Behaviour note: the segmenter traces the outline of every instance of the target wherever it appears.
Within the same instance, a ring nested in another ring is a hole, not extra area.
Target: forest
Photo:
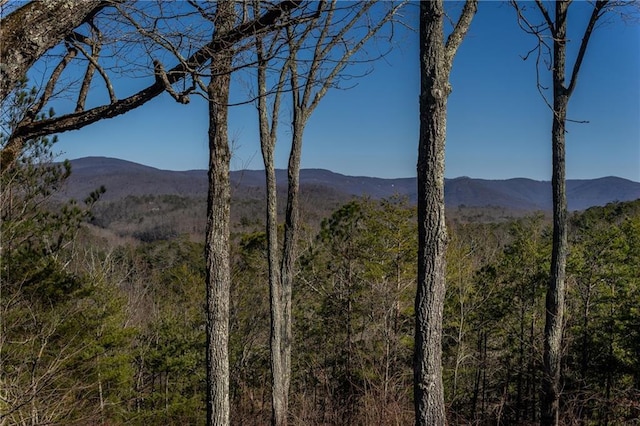
[[[592,33],[603,16],[626,5],[605,0],[594,2],[574,63],[566,59],[568,1],[553,4],[510,2],[524,31],[536,37],[538,55],[549,55],[548,69],[537,63],[539,73],[549,72],[553,88],[550,99],[553,211],[490,220],[444,213],[444,154],[449,77],[454,57],[479,7],[476,0],[461,2],[453,21],[441,0],[420,2],[420,112],[416,204],[403,197],[332,199],[304,195],[299,183],[302,142],[307,121],[327,92],[354,77],[349,66],[381,58],[366,56],[362,47],[379,35],[391,36],[406,2],[269,1],[167,2],[53,1],[24,3],[2,16],[2,106],[0,192],[0,425],[263,425],[415,425],[474,424],[608,425],[632,424],[640,418],[640,199],[568,212],[565,183],[565,138],[568,107]],[[124,208],[100,200],[107,188],[99,185],[81,201],[57,197],[73,172],[70,162],[56,157],[57,135],[129,112],[164,93],[184,105],[195,95],[207,99],[209,164],[206,210],[186,197],[145,195],[127,199],[136,219]],[[249,201],[232,200],[229,172],[233,147],[228,132],[231,78],[241,69],[252,77],[259,135],[266,189]],[[289,127],[290,146],[286,192],[276,187],[274,153],[280,123]],[[154,201],[188,211],[189,215],[155,215],[151,229],[135,205]],[[131,77],[139,91],[122,96],[117,80]],[[55,63],[35,80],[29,71],[44,58]],[[137,48],[146,53],[125,67],[117,63]],[[71,110],[54,109],[56,98],[73,99]],[[88,96],[101,84],[103,105]],[[525,19],[533,8],[543,24]],[[279,117],[284,102],[291,117]]]
[[[2,397],[3,424],[27,424],[36,415],[39,424],[204,424],[205,345],[204,279],[205,273],[203,236],[163,234],[145,241],[118,243],[92,220],[91,209],[99,195],[95,193],[84,201],[52,206],[46,201],[71,171],[50,160],[51,142],[40,140],[10,174],[3,174]],[[291,424],[409,424],[413,420],[412,367],[417,239],[415,206],[401,198],[381,200],[357,199],[342,205],[327,217],[304,225],[300,241],[299,272],[293,294],[294,335],[290,408]],[[495,223],[450,222],[443,344],[443,374],[448,417],[451,424],[532,424],[538,422],[545,286],[548,280],[551,248],[550,220],[540,213]],[[567,304],[563,357],[563,417],[566,423],[627,424],[640,416],[640,343],[638,301],[640,297],[640,200],[591,208],[570,217]],[[232,424],[268,424],[270,416],[269,311],[265,233],[259,225],[238,222],[232,238],[232,278],[230,328],[231,402]]]

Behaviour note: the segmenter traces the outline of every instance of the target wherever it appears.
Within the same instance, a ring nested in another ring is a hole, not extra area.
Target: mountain
[[[100,157],[88,157],[71,161],[72,173],[62,197],[82,199],[93,190],[104,185],[107,191],[102,198],[107,201],[114,201],[130,195],[175,195],[201,198],[207,195],[207,172],[203,170],[179,171],[166,171],[123,160]],[[548,211],[552,208],[551,182],[519,178],[504,180],[490,180],[461,177],[445,181],[445,197],[448,207],[481,207],[488,206],[527,211],[541,210]],[[366,195],[376,199],[396,195],[408,196],[411,201],[416,201],[416,178],[384,179],[380,178],[348,176],[321,169],[303,169],[300,178],[302,192],[318,191],[335,196],[349,197]],[[640,183],[616,177],[606,177],[597,179],[567,181],[567,195],[569,210],[582,210],[592,206],[603,205],[615,201],[628,201],[640,198]],[[231,181],[235,197],[253,193],[251,198],[264,189],[264,172],[256,170],[231,171]],[[286,185],[286,170],[277,170],[278,184],[282,187]]]

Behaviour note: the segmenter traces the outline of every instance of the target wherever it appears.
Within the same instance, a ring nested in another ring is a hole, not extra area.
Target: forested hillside
[[[163,170],[113,158],[89,157],[70,161],[75,171],[59,196],[77,198],[96,187],[105,186],[108,191],[103,198],[108,201],[117,201],[130,196],[176,196],[204,199],[207,191],[206,170],[173,171]],[[552,205],[551,182],[520,178],[497,180],[477,179],[466,177],[446,180],[445,196],[447,206],[451,208],[464,207],[480,208],[489,206],[506,209],[513,213],[528,211],[550,211]],[[300,179],[304,193],[314,197],[314,192],[322,192],[317,198],[341,197],[342,201],[354,196],[367,196],[378,199],[399,195],[405,196],[411,201],[416,202],[416,178],[385,179],[361,176],[348,176],[322,169],[302,169]],[[604,177],[595,179],[567,181],[568,206],[572,210],[578,210],[615,201],[629,201],[640,198],[640,183],[616,177]],[[230,173],[233,193],[236,198],[264,199],[265,183],[263,170],[237,170]],[[287,181],[286,170],[276,170],[277,184],[282,191],[286,190]]]
[[[205,334],[203,243],[190,236],[188,217],[166,217],[157,225],[162,236],[143,234],[120,240],[91,223],[90,209],[100,209],[99,190],[82,203],[56,204],[49,199],[70,173],[62,166],[49,164],[47,143],[2,174],[2,319],[2,424],[14,424],[36,417],[41,424],[204,424]],[[412,367],[417,234],[414,206],[405,198],[355,199],[339,206],[314,225],[306,224],[299,242],[301,253],[293,296],[294,336],[290,409],[293,424],[407,424],[413,422]],[[443,366],[448,416],[451,424],[526,424],[538,421],[545,288],[550,257],[550,222],[544,216],[535,215],[494,223],[450,222],[443,346]],[[640,416],[640,376],[638,318],[640,247],[640,200],[588,209],[571,215],[567,314],[562,416],[568,422],[624,424]],[[233,424],[267,424],[270,416],[269,315],[265,233],[257,226],[238,227],[233,234],[230,353]],[[181,205],[179,197],[148,201],[162,203],[163,208]]]
[[[593,2],[380,1],[229,0],[197,1],[0,0],[0,425],[406,425],[635,425],[640,417],[640,184],[637,180],[637,80],[638,55],[622,28],[638,22],[636,2],[601,0]],[[167,171],[107,157],[128,158],[172,169],[199,167],[207,170]],[[367,175],[412,176],[400,179],[348,176],[309,166]],[[65,149],[84,159],[56,162]],[[444,178],[461,174],[511,179]],[[551,181],[517,178],[520,173]]]

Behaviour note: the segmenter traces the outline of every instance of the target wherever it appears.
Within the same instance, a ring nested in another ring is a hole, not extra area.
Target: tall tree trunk
[[[268,276],[270,295],[270,313],[271,319],[270,344],[272,390],[272,413],[271,424],[283,426],[287,424],[288,398],[288,379],[289,371],[285,362],[284,346],[286,338],[284,331],[286,329],[284,307],[283,282],[280,271],[278,232],[277,203],[277,185],[274,154],[276,138],[280,99],[281,94],[280,89],[284,83],[286,70],[282,70],[280,76],[280,83],[275,96],[270,126],[267,101],[266,75],[268,66],[264,53],[262,38],[257,37],[256,42],[258,61],[258,88],[259,92],[258,109],[261,149],[265,169],[267,206],[266,207],[266,223],[268,267]]]
[[[443,19],[445,15],[443,0],[420,2],[420,55],[421,77],[420,108],[420,129],[417,171],[418,193],[418,229],[419,235],[417,292],[415,302],[416,322],[414,364],[414,391],[415,419],[417,425],[445,425],[446,421],[442,375],[442,321],[444,305],[446,265],[445,259],[447,236],[445,219],[444,184],[447,99],[450,92],[449,75],[454,56],[468,28],[477,8],[477,1],[466,2],[459,20],[445,44]]]
[[[229,364],[228,353],[229,319],[230,266],[229,243],[230,219],[230,184],[229,175],[230,153],[227,130],[228,102],[233,54],[230,46],[213,55],[211,63],[211,78],[207,88],[209,100],[209,185],[207,210],[208,214],[205,252],[207,268],[206,280],[207,314],[206,328],[207,340],[206,366],[207,370],[207,425],[214,426],[229,425]],[[234,2],[230,0],[219,1],[215,19],[216,38],[232,29],[235,19]]]
[[[303,134],[307,119],[300,119],[296,118],[301,112],[294,112],[292,144],[288,164],[288,187],[281,269],[282,307],[283,320],[282,329],[282,342],[283,384],[287,397],[286,403],[288,404],[288,393],[290,388],[291,370],[291,348],[293,339],[292,332],[292,293],[295,274],[295,263],[298,255],[297,246],[299,235],[299,184],[300,166]]]
[[[553,108],[554,112],[552,128],[552,181],[553,203],[553,238],[550,280],[546,296],[546,317],[544,339],[544,357],[543,394],[541,424],[548,425],[557,425],[559,420],[560,369],[561,364],[565,287],[565,274],[567,251],[567,209],[565,175],[565,128],[568,99],[568,92],[564,85],[565,79],[566,57],[566,20],[569,3],[565,1],[556,1],[554,47],[553,80]]]
[[[553,44],[553,64],[552,69],[553,91],[552,158],[553,228],[553,241],[549,283],[547,288],[545,322],[540,424],[545,425],[557,425],[559,421],[559,407],[563,328],[565,301],[565,273],[568,248],[567,239],[567,210],[565,172],[565,130],[568,102],[575,88],[582,63],[592,34],[597,22],[607,10],[610,0],[597,0],[593,6],[591,15],[583,34],[575,61],[568,77],[566,70],[567,17],[571,2],[567,0],[556,0],[555,5],[555,13],[554,20],[541,0],[536,0],[536,5],[546,23],[546,26],[533,26],[526,19],[520,21],[521,25],[528,33],[537,35],[539,49],[543,49],[543,31],[549,31]],[[515,1],[511,1],[521,17],[524,9]]]
[[[277,206],[277,197],[276,174],[273,159],[273,148],[268,154],[264,154],[265,150],[263,147],[267,189],[267,224],[268,258],[271,321],[270,342],[272,378],[272,425],[287,425],[288,387],[286,383],[287,371],[284,364],[283,343],[284,336],[282,331],[285,327],[283,308],[283,291],[279,265]]]
[[[414,399],[417,425],[446,425],[441,357],[442,351],[442,320],[445,292],[445,274],[446,230],[444,204],[444,174],[447,98],[450,90],[445,65],[443,24],[444,10],[442,0],[420,2],[420,46],[421,76],[420,111],[420,135],[417,170],[418,188],[418,224],[419,228],[418,283],[415,305],[416,323],[414,369]]]

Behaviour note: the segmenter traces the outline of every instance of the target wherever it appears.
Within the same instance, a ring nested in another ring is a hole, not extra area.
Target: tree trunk
[[[445,43],[443,22],[445,14],[443,0],[420,2],[420,56],[421,78],[420,107],[420,129],[417,171],[418,193],[418,230],[419,236],[417,289],[415,303],[416,320],[414,366],[414,395],[416,425],[446,425],[441,359],[442,353],[442,325],[445,291],[447,234],[445,220],[444,179],[447,99],[450,92],[449,75],[455,54],[477,9],[477,0],[466,1],[459,19]]]
[[[207,425],[214,426],[229,425],[229,364],[228,353],[229,319],[230,266],[229,243],[230,219],[230,185],[229,174],[230,152],[227,133],[228,101],[233,53],[230,45],[228,49],[222,49],[213,55],[211,63],[211,79],[208,86],[209,108],[209,189],[208,193],[206,245],[205,252],[207,268],[206,280],[207,300],[207,319],[206,323],[207,345],[206,363],[207,371]],[[232,29],[235,19],[234,2],[229,0],[219,1],[215,19],[216,38]]]
[[[554,20],[541,1],[536,1],[536,5],[545,20],[545,26],[533,26],[526,20],[522,20],[525,31],[536,35],[539,44],[537,48],[542,49],[543,32],[548,31],[553,41],[553,64],[552,69],[553,91],[552,158],[553,230],[552,258],[545,305],[546,309],[545,318],[544,343],[540,424],[545,425],[557,425],[559,421],[559,407],[563,328],[565,301],[565,273],[568,248],[567,239],[567,210],[565,172],[565,130],[568,102],[576,86],[578,75],[592,34],[597,22],[607,10],[610,0],[597,0],[593,6],[590,18],[583,35],[568,81],[568,85],[565,85],[566,76],[567,13],[571,2],[567,0],[556,0]],[[511,1],[520,16],[523,12],[523,8],[515,1]],[[538,89],[543,89],[538,82]]]
[[[414,370],[414,399],[417,425],[442,425],[446,424],[441,362],[442,319],[445,293],[445,270],[446,232],[444,202],[444,174],[447,98],[450,90],[445,64],[443,24],[444,11],[442,0],[420,2],[420,51],[421,73],[420,114],[420,137],[417,169],[418,189],[418,212],[419,240],[418,263],[418,285],[415,303],[416,319]]]
[[[288,189],[284,231],[283,254],[281,267],[283,315],[284,319],[283,330],[283,369],[286,374],[284,378],[285,388],[288,392],[290,386],[291,370],[292,320],[292,293],[295,274],[295,263],[298,255],[297,246],[299,235],[300,220],[299,207],[299,196],[300,186],[299,182],[302,145],[304,129],[306,125],[306,117],[294,118],[294,122],[292,143],[288,165]],[[294,117],[298,117],[302,112],[294,113]]]
[[[25,77],[28,70],[45,52],[59,43],[75,29],[110,3],[102,0],[50,0],[46,1],[31,1],[2,19],[0,26],[0,58],[2,58],[2,67],[0,67],[0,101],[6,97],[21,79]]]
[[[541,415],[541,425],[557,425],[559,420],[560,369],[561,364],[565,287],[565,272],[567,253],[567,209],[565,181],[565,125],[569,95],[564,85],[566,57],[566,19],[569,2],[559,1],[556,4],[556,14],[554,42],[553,89],[554,98],[553,103],[554,114],[552,129],[552,181],[553,203],[553,240],[550,279],[546,297],[546,318],[544,336],[544,358],[543,393]]]
[[[264,59],[262,41],[259,37],[256,44],[258,51],[258,86],[259,94],[258,103],[260,138],[263,161],[265,168],[267,207],[266,212],[266,224],[270,302],[271,327],[270,332],[270,344],[272,391],[272,424],[283,426],[287,424],[288,397],[289,389],[287,379],[289,373],[284,362],[283,342],[286,336],[283,331],[286,327],[283,306],[283,283],[280,272],[278,233],[277,202],[277,185],[274,155],[280,93],[276,94],[272,114],[273,119],[270,129],[268,114],[266,80],[267,64]],[[280,74],[282,82],[284,74]]]

